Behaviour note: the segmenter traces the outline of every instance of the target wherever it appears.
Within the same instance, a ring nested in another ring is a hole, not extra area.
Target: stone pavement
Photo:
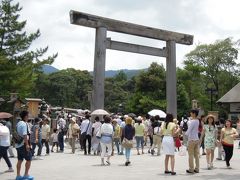
[[[111,166],[100,166],[100,156],[84,156],[82,151],[77,150],[75,154],[71,154],[69,148],[67,148],[64,153],[51,153],[50,156],[42,156],[42,160],[33,160],[30,172],[35,178],[35,180],[82,180],[116,180],[131,179],[144,180],[148,179],[150,180],[161,179],[190,180],[193,178],[197,180],[204,179],[218,180],[222,179],[229,180],[239,180],[240,176],[240,149],[235,148],[233,157],[231,163],[232,169],[226,169],[225,162],[215,160],[214,163],[215,168],[212,170],[207,170],[205,156],[201,156],[200,163],[200,174],[189,175],[184,172],[188,167],[188,156],[180,156],[176,152],[176,165],[175,170],[178,174],[176,176],[166,175],[164,173],[164,155],[158,156],[151,156],[150,154],[138,155],[137,154],[135,149],[132,153],[131,160],[132,164],[128,167],[124,166],[125,156],[114,155],[111,159]],[[5,161],[3,159],[0,164],[0,180],[14,180],[17,173],[3,173],[7,168]],[[17,158],[10,159],[15,169]],[[46,152],[44,148],[42,152]]]

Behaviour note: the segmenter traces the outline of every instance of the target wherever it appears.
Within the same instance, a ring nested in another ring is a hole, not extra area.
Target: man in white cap
[[[71,119],[71,123],[69,124],[68,133],[67,131],[67,136],[69,140],[69,143],[72,149],[72,152],[74,155],[75,151],[75,142],[79,135],[80,129],[79,125],[76,122],[76,117],[72,117]]]

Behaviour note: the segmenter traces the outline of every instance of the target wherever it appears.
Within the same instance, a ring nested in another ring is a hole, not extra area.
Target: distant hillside
[[[130,70],[128,69],[123,69],[121,70],[109,70],[105,71],[105,76],[106,78],[110,77],[114,77],[116,75],[121,71],[122,71],[127,75],[128,79],[133,78],[131,77],[138,75],[141,71],[145,70],[144,71],[147,69]],[[56,72],[57,72],[60,70],[50,65],[44,65],[43,64],[42,69],[45,74],[50,74]],[[90,72],[91,76],[93,73],[91,70]]]
[[[59,71],[58,69],[50,65],[44,65],[43,64],[42,69],[45,74],[49,74]]]
[[[142,70],[145,70],[143,69],[133,70],[123,69],[121,70],[111,70],[105,71],[105,77],[113,77],[119,73],[121,71],[122,71],[126,74],[129,79],[133,77],[134,76],[138,75]]]

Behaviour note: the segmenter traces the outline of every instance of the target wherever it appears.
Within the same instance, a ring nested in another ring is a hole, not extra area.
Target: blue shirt
[[[28,127],[26,126],[28,126],[26,122],[22,121],[20,121],[18,122],[16,128],[17,126],[17,131],[18,135],[20,135],[21,137],[25,137],[23,136],[27,135]],[[16,143],[15,147],[18,148],[23,146],[24,144],[24,140],[22,143],[18,144]]]

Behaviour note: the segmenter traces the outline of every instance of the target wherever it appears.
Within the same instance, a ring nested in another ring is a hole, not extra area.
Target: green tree
[[[185,67],[185,74],[191,77],[184,81],[185,86],[186,90],[190,93],[190,100],[195,99],[200,100],[202,106],[204,103],[205,109],[209,109],[210,101],[209,94],[207,94],[205,90],[208,88],[214,88],[218,93],[214,95],[213,104],[215,104],[216,100],[220,97],[230,89],[236,84],[238,80],[239,70],[238,64],[236,62],[238,55],[238,51],[235,43],[229,38],[223,40],[219,40],[212,44],[202,44],[198,45],[195,49],[186,55],[186,60],[184,61]],[[213,108],[217,108],[216,106]]]
[[[26,25],[26,21],[19,21],[20,14],[19,14],[22,9],[19,5],[19,3],[13,4],[13,0],[2,0],[0,6],[0,55],[6,57],[6,60],[1,62],[0,66],[4,69],[11,66],[11,73],[6,71],[3,77],[7,83],[1,82],[0,87],[6,88],[6,90],[1,90],[1,94],[9,93],[9,91],[17,91],[21,94],[25,96],[30,94],[35,84],[34,83],[38,75],[41,70],[42,65],[47,64],[52,64],[55,58],[56,58],[57,54],[50,56],[45,59],[42,58],[47,51],[49,47],[36,49],[35,51],[29,49],[33,41],[37,39],[40,35],[40,31],[38,30],[34,33],[28,34],[24,29]]]
[[[125,105],[128,99],[129,95],[129,92],[130,91],[126,90],[127,82],[128,84],[127,75],[122,71],[121,70],[118,74],[111,78],[106,78],[105,81],[105,109],[109,110],[107,111],[118,113],[116,112],[123,111],[124,111]],[[123,109],[120,110],[119,107],[120,103],[121,104],[123,105]]]
[[[88,93],[91,89],[92,79],[91,75],[86,71],[74,70],[76,69],[68,68],[70,69],[63,70],[47,75],[42,75],[38,77],[36,88],[34,92],[37,94],[35,95],[46,99],[51,105],[55,106],[59,106],[75,108],[80,108],[85,109],[89,108],[90,105],[88,99]]]
[[[139,114],[146,114],[149,110],[153,109],[158,108],[165,110],[166,108],[166,85],[165,74],[165,70],[163,66],[156,63],[152,63],[148,69],[146,70],[148,71],[143,71],[138,75],[135,78],[136,83],[135,90],[128,102],[127,107],[128,111],[131,112],[129,111]]]

